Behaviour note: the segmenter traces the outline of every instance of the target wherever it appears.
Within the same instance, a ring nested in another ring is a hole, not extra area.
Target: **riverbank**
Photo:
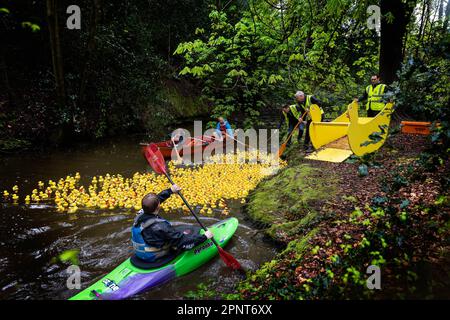
[[[250,272],[246,280],[237,284],[233,291],[217,294],[212,293],[207,287],[201,287],[193,296],[200,298],[251,299],[353,299],[406,299],[410,298],[431,299],[447,298],[449,293],[449,229],[448,160],[439,162],[425,151],[432,146],[429,137],[392,134],[379,152],[367,158],[355,159],[339,164],[306,160],[294,147],[287,154],[288,166],[276,175],[260,183],[247,199],[246,212],[253,219],[261,224],[264,233],[285,248],[282,252],[255,272]],[[381,274],[381,290],[367,289],[367,268],[371,265],[379,266]]]
[[[197,88],[186,81],[165,80],[160,85],[156,94],[143,97],[135,107],[130,103],[126,106],[131,109],[126,116],[112,112],[113,106],[105,106],[95,120],[91,119],[86,115],[80,116],[75,113],[71,116],[67,115],[65,120],[55,120],[62,115],[51,108],[51,103],[42,107],[43,111],[33,113],[32,117],[19,108],[9,110],[6,103],[0,101],[0,156],[27,152],[31,151],[36,152],[70,148],[80,144],[92,144],[101,143],[114,138],[127,137],[131,135],[146,135],[156,139],[166,139],[168,134],[180,124],[190,122],[199,118],[205,118],[209,116],[209,106],[202,100]]]

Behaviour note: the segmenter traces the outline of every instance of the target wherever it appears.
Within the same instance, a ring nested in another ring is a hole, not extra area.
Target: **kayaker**
[[[311,152],[312,150],[310,143],[309,127],[312,121],[311,116],[310,118],[309,110],[312,104],[318,105],[321,111],[321,117],[322,117],[321,121],[323,120],[323,116],[324,112],[322,108],[323,103],[312,95],[307,95],[302,91],[297,91],[295,94],[295,98],[298,109],[301,110],[302,113],[306,111],[307,115],[303,118],[306,119],[305,123],[304,130],[301,130],[299,133],[299,142],[302,137],[303,131],[306,130],[305,138],[304,143],[304,148],[305,152]]]
[[[219,139],[221,140],[228,135],[228,136],[233,137],[234,137],[234,134],[230,124],[229,123],[229,122],[222,117],[219,117],[217,122],[215,136]]]
[[[183,143],[184,137],[181,135],[175,135],[175,136],[171,138],[171,145],[169,146],[173,147],[178,146]]]
[[[286,104],[281,109],[282,114],[281,117],[280,122],[278,126],[278,129],[282,129],[281,128],[285,122],[288,126],[288,130],[287,135],[290,135],[293,130],[298,123],[300,118],[301,118],[301,114],[298,110],[296,105],[292,105]],[[301,123],[298,127],[299,132],[298,137],[298,142],[300,143],[301,136],[300,132],[302,132],[303,128]],[[291,142],[291,136],[287,142],[287,146],[290,146]]]
[[[160,209],[160,205],[174,193],[178,193],[181,189],[176,185],[172,185],[170,188],[163,191],[158,194],[152,193],[146,194],[142,200],[142,207],[135,219],[132,228],[132,239],[135,255],[140,259],[146,262],[155,262],[167,260],[168,257],[174,257],[182,251],[189,250],[214,236],[210,231],[206,231],[204,235],[196,234],[186,234],[175,229],[169,222],[158,215]]]

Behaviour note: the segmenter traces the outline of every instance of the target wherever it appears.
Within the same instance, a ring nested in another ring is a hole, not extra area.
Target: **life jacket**
[[[167,220],[159,218],[150,218],[140,222],[140,219],[144,213],[142,210],[137,216],[134,221],[133,226],[131,231],[132,235],[132,241],[134,249],[135,255],[139,258],[145,261],[149,262],[153,262],[157,259],[167,255],[170,251],[170,244],[166,245],[160,248],[154,247],[149,246],[144,240],[142,236],[142,231],[147,228],[156,223],[165,223],[170,224]]]
[[[374,89],[372,85],[367,86],[366,88],[366,92],[368,96],[368,101],[366,105],[366,110],[370,109],[375,111],[379,111],[383,109],[385,105],[381,100],[383,96],[385,89],[386,85],[384,84],[378,84]]]
[[[227,131],[226,125],[226,121],[225,121],[222,123],[219,122],[220,128],[221,133],[224,135],[226,135]]]

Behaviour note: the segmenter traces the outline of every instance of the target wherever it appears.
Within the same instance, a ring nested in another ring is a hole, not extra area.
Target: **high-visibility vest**
[[[308,110],[312,104],[311,101],[312,95],[307,95],[306,100],[305,106]],[[324,112],[321,106],[319,106],[320,110],[321,110],[321,114],[324,114]]]
[[[372,85],[367,86],[366,91],[366,92],[368,96],[368,101],[366,105],[366,110],[370,109],[375,111],[379,111],[383,109],[385,105],[381,100],[383,96],[385,89],[386,85],[384,84],[378,84],[374,89]]]
[[[309,110],[312,104],[311,101],[312,95],[308,95],[306,96],[305,109],[308,110]],[[324,112],[322,108],[322,107],[319,106],[320,110],[321,110],[321,114],[324,114]],[[308,115],[307,114],[307,119],[310,120],[310,116]]]
[[[292,113],[296,119],[300,119],[301,115],[298,111],[296,105],[290,105],[289,107]],[[286,114],[283,110],[283,114],[285,118],[287,124],[289,122],[288,118],[287,113]]]

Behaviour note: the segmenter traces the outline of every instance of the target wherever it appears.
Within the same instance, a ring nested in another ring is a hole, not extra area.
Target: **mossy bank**
[[[326,213],[321,212],[322,207],[326,201],[332,198],[336,195],[336,177],[331,173],[326,173],[322,170],[318,168],[314,168],[311,164],[302,163],[295,165],[291,165],[282,170],[276,175],[269,178],[260,183],[256,189],[249,194],[246,210],[250,218],[267,226],[264,232],[274,240],[280,242],[285,242],[294,236],[307,233],[307,231],[313,229],[317,222],[328,217]]]
[[[187,294],[191,298],[255,299],[369,299],[441,298],[449,295],[449,242],[449,211],[448,178],[448,157],[439,154],[432,156],[424,151],[433,146],[428,138],[395,134],[389,138],[385,146],[378,153],[363,159],[351,159],[345,163],[338,164],[305,160],[297,145],[286,152],[288,166],[273,176],[262,181],[248,196],[245,210],[250,218],[261,224],[261,231],[284,247],[279,254],[253,272],[248,272],[245,280],[240,281],[232,288],[218,290],[217,284],[200,286],[198,291]],[[377,266],[382,272],[382,290],[375,290],[367,284],[369,266]],[[367,173],[361,176],[361,166],[367,166]]]

